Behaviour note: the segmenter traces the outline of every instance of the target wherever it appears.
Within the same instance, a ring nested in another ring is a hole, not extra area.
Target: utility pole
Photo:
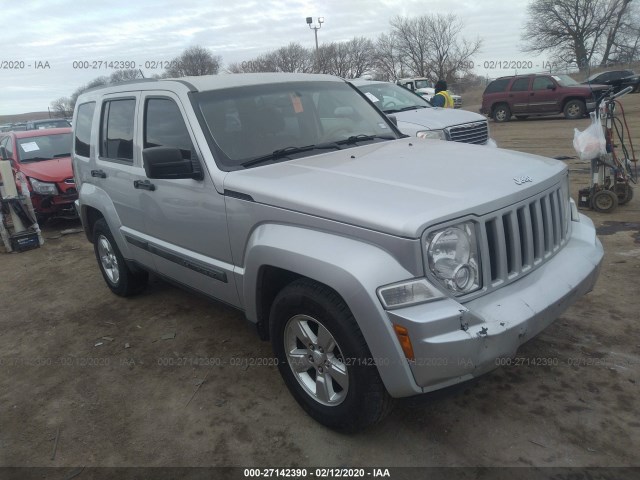
[[[318,50],[318,31],[321,27],[324,22],[324,17],[318,17],[317,19],[318,25],[313,24],[313,18],[311,17],[306,17],[306,23],[308,24],[309,28],[314,30],[315,36],[316,53]]]

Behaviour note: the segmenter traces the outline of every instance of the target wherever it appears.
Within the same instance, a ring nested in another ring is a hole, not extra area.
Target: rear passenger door
[[[536,76],[533,81],[529,104],[532,111],[543,113],[558,113],[561,109],[561,104],[559,100],[560,95],[557,90],[557,85],[550,76]]]
[[[176,95],[164,91],[154,92],[143,92],[141,100],[142,113],[140,117],[141,149],[158,146],[177,147],[182,153],[182,158],[191,160],[195,171],[202,172],[201,179],[146,179],[154,188],[141,191],[141,202],[147,225],[145,240],[149,250],[153,255],[158,272],[187,286],[233,305],[238,304],[226,218],[224,197],[217,192],[202,159],[201,150],[197,144],[182,103]]]
[[[138,136],[136,117],[139,108],[140,92],[127,92],[122,94],[105,96],[99,108],[99,137],[95,165],[91,165],[91,181],[97,188],[105,190],[113,203],[120,225],[110,224],[110,228],[118,228],[128,244],[131,259],[136,261],[149,268],[154,269],[153,259],[149,252],[139,246],[134,240],[145,231],[146,225],[139,192],[135,187],[137,182],[146,178],[144,173],[139,149],[135,147],[135,140]]]
[[[517,78],[512,84],[508,95],[510,101],[512,113],[516,115],[530,112],[529,111],[529,87],[530,77],[524,77],[522,78]]]

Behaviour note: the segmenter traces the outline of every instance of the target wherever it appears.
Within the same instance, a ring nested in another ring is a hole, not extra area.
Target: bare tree
[[[372,41],[363,37],[357,37],[347,42],[334,42],[321,45],[315,54],[314,65],[314,70],[318,73],[323,73],[335,75],[344,78],[355,78],[360,77],[374,70],[375,64],[375,49]]]
[[[298,43],[293,42],[288,45],[246,61],[230,64],[226,71],[233,73],[272,72],[308,73],[313,71],[313,55],[310,50],[305,48]]]
[[[141,75],[140,70],[136,69],[124,69],[122,70],[117,70],[112,73],[109,78],[109,83],[115,83],[143,78],[142,73]]]
[[[375,55],[374,59],[375,71],[375,77],[381,80],[394,81],[403,76],[403,71],[402,58],[393,36],[386,34],[381,34],[378,38],[375,44]]]
[[[608,58],[608,63],[631,63],[640,60],[640,4],[635,2],[630,4],[621,21]]]
[[[51,109],[55,117],[69,117],[73,115],[73,107],[71,104],[71,99],[68,97],[61,97],[51,103]]]
[[[602,66],[608,63],[620,31],[627,17],[631,0],[534,0],[528,7],[528,20],[525,25],[523,39],[527,44],[524,50],[532,52],[550,52],[559,60],[569,65],[577,65],[580,71],[585,71],[600,56]]]
[[[428,43],[429,29],[429,24],[427,15],[415,18],[409,18],[398,16],[392,19],[390,23],[392,28],[391,35],[400,54],[402,59],[402,63],[410,73],[417,76],[426,77],[429,69],[428,62],[428,52],[431,47]]]
[[[415,18],[396,17],[391,20],[393,42],[400,55],[402,65],[413,75],[435,79],[444,79],[450,82],[470,71],[472,66],[471,58],[480,51],[483,41],[479,38],[472,40],[465,39],[461,35],[465,25],[455,14],[435,14],[425,15]]]
[[[198,76],[205,75],[213,75],[219,72],[222,60],[220,56],[214,56],[210,51],[203,47],[199,46],[194,46],[187,49],[179,56],[173,59],[170,66],[163,76],[170,77]]]

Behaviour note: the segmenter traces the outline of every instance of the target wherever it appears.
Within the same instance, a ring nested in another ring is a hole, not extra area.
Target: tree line
[[[170,62],[168,69],[154,78],[168,78],[217,74],[223,71],[230,73],[279,72],[332,74],[344,78],[355,78],[368,75],[377,80],[394,81],[400,78],[412,76],[426,77],[434,82],[442,78],[450,84],[477,83],[479,77],[473,74],[473,57],[481,51],[483,39],[463,37],[464,24],[456,15],[439,13],[412,17],[396,16],[390,20],[390,32],[381,34],[374,40],[361,36],[348,41],[323,43],[318,49],[305,47],[295,42],[244,61],[232,63],[223,69],[222,57],[201,46],[190,47]],[[602,67],[615,63],[629,63],[640,59],[640,15],[639,0],[532,0],[527,7],[527,20],[523,28],[524,51],[550,54],[558,67],[576,67],[585,72],[596,62]],[[142,77],[141,70],[117,70],[109,76],[101,76],[77,88],[70,97],[62,97],[51,103],[52,109],[57,116],[70,116],[78,96],[87,89]]]
[[[305,73],[325,73],[347,78],[354,78],[370,75],[376,79],[392,81],[402,77],[419,76],[435,81],[442,79],[453,82],[470,74],[471,70],[469,60],[480,51],[482,42],[481,38],[467,39],[462,37],[463,22],[453,14],[433,14],[412,18],[397,16],[390,21],[391,31],[373,40],[363,37],[356,37],[348,41],[324,43],[318,49],[305,47],[295,42],[247,60],[230,64],[223,70],[228,73],[278,72]],[[187,49],[180,55],[169,62],[169,68],[153,78],[171,78],[187,76],[217,74],[223,71],[221,57],[200,46],[195,46]],[[101,76],[77,88],[70,97],[62,97],[52,102],[52,111],[59,116],[71,116],[78,95],[91,88],[142,77],[141,70],[119,70],[108,76]]]

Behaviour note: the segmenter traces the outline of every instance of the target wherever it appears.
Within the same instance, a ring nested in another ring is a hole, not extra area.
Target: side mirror
[[[395,115],[390,115],[392,114],[388,115],[387,114],[388,119],[397,127],[398,126],[397,121],[397,119]]]
[[[556,89],[555,85],[547,85],[547,89],[551,90],[555,90]]]
[[[153,179],[182,179],[193,178],[197,175],[194,171],[191,159],[183,159],[180,149],[173,147],[168,147],[160,146],[147,148],[142,150],[144,168],[147,177]]]
[[[0,148],[0,156],[2,160],[10,160],[6,147],[2,146]]]

